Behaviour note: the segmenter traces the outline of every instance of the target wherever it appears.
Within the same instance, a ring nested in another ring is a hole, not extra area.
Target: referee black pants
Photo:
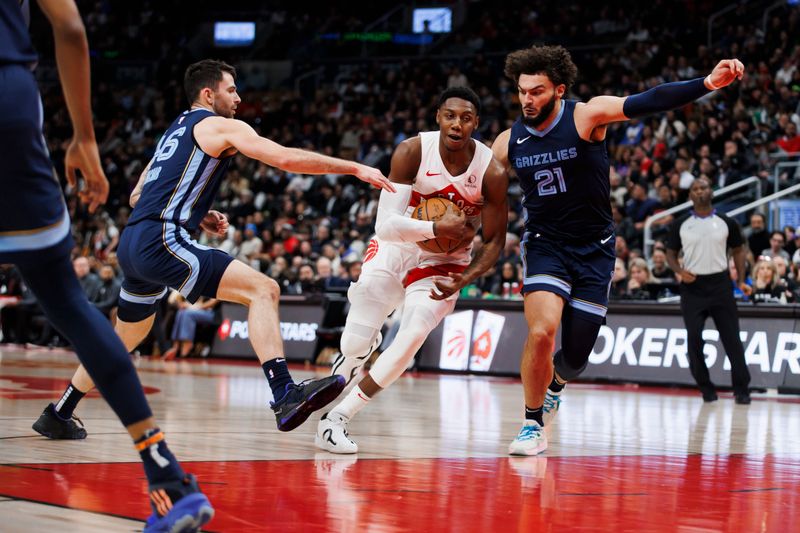
[[[737,308],[733,295],[733,290],[728,271],[715,274],[698,276],[693,283],[680,285],[681,307],[687,332],[687,347],[690,370],[701,391],[709,392],[714,390],[704,358],[702,334],[707,317],[711,316],[720,335],[720,339],[730,361],[731,365],[732,386],[735,394],[743,394],[748,392],[750,376],[746,363],[743,346],[741,342]]]

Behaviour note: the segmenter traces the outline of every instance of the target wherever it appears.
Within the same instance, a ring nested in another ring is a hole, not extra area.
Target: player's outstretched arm
[[[727,59],[719,62],[708,76],[687,81],[664,83],[641,93],[625,97],[605,96],[594,97],[588,103],[576,107],[576,121],[590,129],[607,124],[646,116],[679,108],[713,91],[726,87],[744,75],[744,66],[738,59]],[[587,128],[581,127],[584,132]]]
[[[465,217],[449,211],[437,222],[418,220],[405,215],[411,199],[414,180],[421,162],[421,138],[415,137],[406,140],[398,145],[392,157],[389,179],[394,185],[395,191],[382,190],[379,200],[376,219],[376,234],[380,239],[390,242],[418,242],[438,237],[445,237],[461,241],[465,228]]]
[[[475,255],[466,270],[462,274],[451,273],[448,278],[437,279],[435,283],[438,293],[432,290],[430,297],[436,300],[442,300],[455,293],[485,272],[496,263],[505,244],[508,218],[508,205],[507,194],[509,182],[508,173],[501,162],[494,158],[490,164],[483,178],[483,185],[484,205],[481,212],[481,219],[484,243],[480,249]]]
[[[77,185],[77,170],[80,170],[85,181],[83,190],[78,193],[81,200],[89,205],[90,212],[94,212],[98,206],[107,200],[109,187],[101,165],[92,120],[90,82],[90,66],[87,41],[84,27],[77,8],[73,0],[37,0],[40,6],[53,28],[57,65],[66,103],[74,131],[74,135],[67,149],[65,157],[65,167],[67,180],[74,189]]]
[[[295,148],[286,147],[258,135],[252,127],[242,121],[227,119],[217,121],[224,139],[228,144],[247,156],[287,171],[308,174],[350,174],[378,188],[394,191],[394,188],[387,178],[377,169],[355,162],[349,161]]]

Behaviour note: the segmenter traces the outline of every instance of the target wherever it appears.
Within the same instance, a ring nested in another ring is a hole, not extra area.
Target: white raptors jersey
[[[492,149],[475,140],[475,152],[473,158],[465,172],[457,176],[452,176],[447,170],[439,152],[440,131],[419,132],[421,143],[421,161],[412,191],[412,196],[407,215],[425,199],[439,197],[451,200],[464,212],[468,220],[475,228],[479,228],[481,211],[484,201],[482,193],[482,183],[484,174],[492,159]],[[420,264],[445,263],[466,264],[470,263],[472,246],[448,254],[438,254],[421,250]]]

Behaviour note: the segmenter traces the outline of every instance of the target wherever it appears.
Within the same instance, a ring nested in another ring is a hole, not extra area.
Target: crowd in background
[[[717,188],[756,175],[763,192],[771,192],[774,165],[800,150],[800,46],[792,35],[800,35],[800,6],[777,8],[762,32],[761,19],[734,14],[711,49],[705,43],[709,3],[685,1],[681,10],[659,0],[644,5],[623,1],[590,7],[569,3],[532,7],[515,3],[491,11],[469,2],[458,3],[466,14],[462,27],[424,54],[384,60],[346,58],[356,48],[320,42],[320,34],[357,29],[381,14],[381,9],[308,12],[272,8],[270,3],[254,5],[269,31],[259,50],[268,58],[295,57],[298,49],[320,54],[294,58],[295,76],[310,68],[324,68],[324,75],[313,89],[299,89],[291,82],[271,90],[249,90],[246,77],[238,79],[243,100],[236,114],[274,142],[359,161],[388,173],[391,153],[399,141],[433,128],[437,95],[447,86],[470,85],[481,97],[482,110],[476,140],[489,144],[518,117],[520,110],[513,82],[501,76],[505,52],[534,43],[560,43],[572,49],[580,77],[568,96],[583,101],[600,94],[627,95],[661,83],[706,75],[720,58],[737,57],[747,65],[745,80],[680,110],[611,126],[606,130],[610,162],[612,210],[617,227],[617,263],[610,293],[615,299],[659,299],[677,295],[675,276],[666,264],[663,242],[671,216],[654,223],[655,247],[648,262],[643,259],[643,229],[647,219],[686,200],[691,180],[704,175]],[[76,243],[75,256],[85,258],[91,276],[120,278],[114,250],[130,213],[128,197],[167,125],[187,106],[181,85],[183,68],[192,61],[210,55],[232,61],[254,59],[246,52],[211,49],[187,37],[202,21],[200,15],[174,16],[151,1],[128,5],[101,1],[79,2],[97,66],[93,82],[95,126],[103,165],[112,187],[108,203],[98,216],[88,216],[65,185]],[[202,244],[218,247],[277,280],[285,294],[306,294],[341,288],[359,277],[362,255],[373,233],[378,192],[350,176],[290,174],[237,155],[220,190],[215,207],[232,222],[226,239],[198,236]],[[748,266],[757,301],[794,302],[797,297],[800,233],[789,226],[771,234],[762,214],[742,220],[750,250]],[[521,285],[520,238],[523,226],[518,184],[512,181],[507,243],[497,266],[461,292],[464,297],[518,298]],[[45,135],[57,173],[62,176],[64,149],[71,133],[60,87],[44,82]],[[149,83],[119,83],[97,74],[116,60],[150,61],[154,66]],[[34,19],[33,30],[45,70],[52,52],[51,33]],[[20,284],[0,282],[4,295],[24,293]],[[795,175],[788,171],[780,175],[781,184],[794,183]]]

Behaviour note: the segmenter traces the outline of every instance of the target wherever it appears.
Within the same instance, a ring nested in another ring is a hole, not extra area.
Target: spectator
[[[101,283],[99,277],[91,271],[89,259],[86,257],[81,256],[73,259],[73,267],[80,284],[89,301],[93,302],[97,301]]]
[[[350,285],[348,281],[340,277],[333,275],[333,271],[332,264],[329,258],[325,257],[321,257],[316,261],[317,274],[317,278],[323,290],[325,291],[338,288],[346,288]]]
[[[505,261],[502,265],[500,274],[494,282],[490,292],[494,295],[501,298],[506,299],[516,298],[520,296],[521,287],[520,280],[520,270],[517,263],[510,261]]]
[[[293,295],[307,295],[322,292],[323,288],[322,283],[315,278],[315,273],[313,268],[309,263],[304,263],[299,267],[297,280],[289,284],[286,288],[286,294]]]
[[[769,241],[770,243],[770,247],[762,250],[760,256],[771,258],[778,255],[784,258],[788,264],[790,260],[790,256],[783,248],[785,241],[784,233],[776,230],[771,233]]]
[[[645,260],[641,258],[636,258],[630,261],[628,273],[627,289],[624,296],[625,299],[638,300],[645,300],[652,299],[651,294],[647,287],[651,282],[651,274],[649,269]]]
[[[651,267],[652,282],[661,283],[670,283],[676,281],[675,275],[671,268],[670,269],[667,263],[665,250],[659,249],[654,249],[651,258],[652,269]]]
[[[784,285],[786,289],[785,294],[787,303],[794,303],[796,300],[796,296],[798,288],[797,284],[790,269],[788,264],[782,256],[774,256],[772,261],[777,271],[780,283]]]
[[[624,261],[618,257],[615,261],[615,266],[609,292],[609,298],[613,300],[618,300],[623,298],[627,292],[628,273]]]
[[[260,271],[260,263],[256,257],[262,253],[263,243],[257,235],[257,226],[252,223],[248,223],[245,227],[243,242],[241,244],[237,258],[241,261]]]
[[[110,265],[105,265],[101,267],[99,276],[100,280],[96,300],[92,302],[98,310],[106,316],[111,319],[113,310],[116,309],[121,287],[121,283],[117,278],[114,270]]]
[[[174,359],[177,354],[182,358],[187,357],[191,352],[194,346],[197,326],[203,324],[212,324],[215,320],[215,307],[219,304],[218,300],[202,297],[192,305],[176,291],[169,297],[177,304],[178,310],[175,316],[171,337],[173,341],[173,346],[163,356],[164,361]]]
[[[747,231],[748,247],[753,254],[759,254],[760,251],[770,247],[769,235],[766,229],[766,219],[763,214],[756,212],[751,215],[750,220],[750,226]]]
[[[777,140],[777,145],[784,151],[789,154],[796,154],[800,152],[800,135],[798,135],[798,126],[793,122],[788,122],[786,125],[783,136]]]
[[[787,288],[780,279],[777,269],[773,261],[768,259],[764,259],[757,262],[754,268],[753,291],[752,300],[757,303],[779,303],[784,304],[787,302],[786,297]]]
[[[659,207],[659,202],[647,196],[647,189],[645,185],[641,183],[634,183],[631,192],[631,199],[627,202],[625,211],[628,216],[633,220],[636,230],[640,232],[643,230],[645,220],[654,214],[655,210]]]

